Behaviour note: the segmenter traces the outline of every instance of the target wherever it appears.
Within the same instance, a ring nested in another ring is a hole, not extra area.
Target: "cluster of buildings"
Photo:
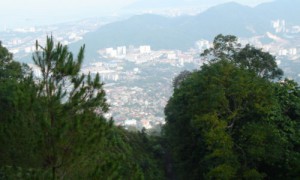
[[[171,69],[171,67],[177,68],[177,73],[180,72],[179,68],[185,69],[187,64],[191,65],[192,64],[195,69],[200,67],[204,63],[199,54],[204,50],[212,47],[212,43],[206,40],[201,40],[196,42],[196,48],[187,51],[173,50],[152,50],[150,45],[145,45],[137,47],[129,46],[130,47],[123,46],[112,48],[114,47],[99,50],[100,55],[106,59],[106,63],[117,62],[129,62],[134,63],[135,67],[130,70],[124,69],[120,63],[114,67],[111,66],[107,69],[114,70],[110,73],[117,75],[118,78],[110,79],[111,81],[115,81],[115,84],[105,87],[111,107],[111,114],[117,125],[135,127],[139,129],[143,127],[147,128],[151,128],[164,123],[164,117],[163,110],[168,100],[172,93],[172,77],[174,78],[176,75],[174,68],[168,71],[173,74],[168,81],[157,80],[157,82],[145,87],[141,79],[147,79],[148,77],[142,72],[146,70],[152,71],[155,74],[167,70],[159,67],[162,65],[166,65]],[[249,43],[257,47],[270,52],[278,58],[287,57],[290,59],[299,59],[299,54],[300,48],[275,38],[273,43],[263,44],[260,37],[253,37],[252,39],[248,39],[243,42],[244,44]],[[101,75],[105,80],[105,71],[101,71],[101,67],[93,66]],[[125,85],[123,84],[127,82],[141,82],[141,85],[139,85],[132,87],[129,84]],[[278,27],[276,28],[283,30],[281,26],[285,22],[278,22]],[[106,66],[103,63],[102,68]],[[150,70],[151,65],[153,69]]]
[[[123,46],[106,48],[98,51],[103,59],[100,61],[91,63],[83,67],[83,72],[86,73],[91,72],[92,74],[99,73],[102,79],[106,83],[105,90],[107,94],[108,102],[111,106],[109,114],[114,120],[117,125],[134,127],[138,129],[147,128],[147,129],[159,126],[164,123],[164,115],[163,111],[168,100],[172,93],[172,79],[183,70],[186,69],[185,65],[189,64],[194,69],[199,68],[203,62],[200,58],[199,54],[200,54],[199,50],[192,49],[188,51],[170,50],[152,50],[150,45],[145,45],[136,47],[131,46],[129,47]],[[203,46],[207,45],[205,42]]]
[[[142,54],[150,54],[151,52],[151,46],[147,45],[143,45],[141,46],[140,46],[136,49],[132,46],[131,45],[128,49],[126,46],[121,46],[114,48],[112,47],[104,49],[98,51],[100,54],[101,55],[106,58],[126,58],[127,54],[137,53]]]
[[[93,20],[83,20],[79,22],[70,23],[54,25],[47,26],[33,27],[25,27],[12,29],[8,29],[4,28],[4,31],[1,31],[1,40],[4,46],[8,48],[18,59],[32,54],[36,49],[35,45],[36,39],[42,44],[44,44],[46,39],[46,35],[53,35],[55,41],[60,42],[65,45],[73,43],[82,39],[84,34],[85,34],[96,29],[107,22],[91,19]]]
[[[184,66],[185,63],[190,63],[201,64],[201,60],[198,55],[200,54],[201,50],[205,48],[206,47],[210,47],[210,45],[208,41],[199,41],[198,45],[199,49],[195,50],[196,49],[190,49],[189,51],[183,52],[185,51],[175,50],[156,50],[158,51],[151,50],[151,46],[149,45],[145,45],[137,47],[129,46],[131,47],[122,46],[114,48],[112,47],[104,49],[99,50],[98,53],[103,57],[107,59],[121,59],[136,63],[137,64],[150,63],[148,62],[159,63],[168,63],[172,65],[175,65]]]
[[[187,69],[190,70],[199,68],[204,62],[200,55],[204,50],[212,47],[212,42],[205,40],[200,40],[195,42],[194,48],[186,51],[178,50],[154,50],[150,45],[130,46],[125,46],[111,47],[99,50],[100,59],[83,66],[82,73],[100,74],[101,80],[105,82],[105,90],[107,94],[108,102],[111,106],[110,111],[106,116],[113,117],[117,125],[134,127],[141,129],[142,127],[151,128],[164,123],[164,115],[163,110],[168,100],[172,93],[172,79],[180,72]],[[74,26],[56,27],[55,26],[41,29],[37,28],[16,29],[4,36],[7,39],[1,39],[6,47],[15,55],[22,54],[32,54],[35,50],[35,40],[38,39],[42,45],[45,40],[45,34],[53,34],[56,41],[60,41],[63,44],[68,44],[81,40],[84,34],[96,27],[91,23],[87,23],[83,30],[83,24]],[[294,60],[293,62],[300,60],[300,37],[295,33],[300,33],[300,26],[288,27],[287,23],[283,20],[277,20],[272,22],[274,33],[267,32],[265,35],[257,36],[239,40],[243,44],[249,43],[268,52],[277,57],[278,62],[285,60]],[[31,64],[31,66],[36,76],[41,76],[39,69]],[[281,36],[282,33],[288,33],[295,38],[290,38]],[[23,36],[16,36],[21,32]],[[264,40],[268,39],[267,44]],[[15,56],[17,60],[20,58]]]
[[[110,110],[110,114],[114,120],[117,125],[126,126],[132,126],[138,129],[142,129],[143,127],[149,129],[153,127],[164,123],[164,116],[162,111],[164,108],[168,99],[166,95],[170,93],[170,86],[165,86],[159,85],[156,88],[154,84],[144,87],[130,87],[122,85],[106,86],[105,87],[108,99],[108,102],[111,106]]]

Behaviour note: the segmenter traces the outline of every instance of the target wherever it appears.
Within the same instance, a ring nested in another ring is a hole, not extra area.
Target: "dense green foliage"
[[[283,72],[278,68],[274,57],[268,53],[249,45],[242,47],[235,36],[218,35],[215,39],[213,46],[201,55],[209,61],[199,69],[193,72],[184,71],[175,78],[173,84],[174,92],[165,109],[166,123],[162,130],[163,136],[154,130],[151,137],[144,132],[130,132],[113,124],[113,119],[108,119],[103,115],[110,109],[105,98],[105,92],[99,75],[94,76],[81,74],[80,70],[84,57],[85,46],[81,47],[76,59],[67,47],[59,43],[55,45],[52,37],[47,38],[45,47],[36,42],[36,51],[33,55],[33,61],[41,71],[41,76],[35,77],[29,67],[14,61],[11,53],[0,44],[0,179],[147,179],[151,180],[164,179],[297,179],[300,173],[300,90],[298,84],[291,80],[281,80]]]
[[[81,65],[84,57],[84,46],[80,50],[75,60],[67,47],[59,43],[55,45],[52,37],[47,39],[45,47],[36,42],[36,51],[33,55],[34,64],[41,70],[41,77],[34,77],[28,67],[12,60],[12,56],[5,47],[0,46],[0,114],[0,179],[131,179],[163,179],[164,175],[161,160],[161,155],[152,146],[153,140],[143,133],[132,133],[113,125],[113,120],[104,118],[104,113],[108,111],[103,85],[98,74],[93,78],[89,75],[80,74]]]
[[[165,135],[170,145],[179,179],[268,179],[297,178],[300,172],[300,130],[300,90],[295,82],[288,80],[276,82],[269,79],[280,78],[282,72],[275,63],[275,58],[267,53],[248,45],[242,48],[236,41],[237,37],[220,35],[215,38],[214,47],[204,52],[203,56],[212,59],[199,70],[191,73],[183,78],[178,86],[174,86],[174,92],[165,109],[166,118]]]
[[[212,61],[216,61],[224,59],[233,63],[240,68],[248,70],[254,72],[259,76],[268,79],[273,79],[281,77],[283,75],[283,71],[278,67],[276,62],[275,57],[268,53],[254,47],[248,44],[245,47],[241,48],[241,44],[238,41],[237,37],[230,35],[225,36],[221,34],[216,36],[213,42],[213,47],[204,51],[201,56],[206,58]]]

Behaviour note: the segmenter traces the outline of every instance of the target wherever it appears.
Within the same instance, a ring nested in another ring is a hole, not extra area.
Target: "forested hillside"
[[[174,92],[165,108],[166,122],[161,133],[153,135],[144,131],[138,132],[129,132],[122,127],[114,126],[113,118],[107,119],[104,115],[109,109],[100,75],[81,74],[80,71],[84,56],[85,47],[83,45],[76,56],[71,53],[66,46],[59,43],[55,44],[52,37],[48,37],[45,45],[36,42],[36,51],[33,55],[33,61],[41,70],[40,76],[34,76],[30,68],[13,60],[12,54],[0,44],[0,179],[147,179],[151,180],[168,179],[298,179],[300,172],[300,92],[298,84],[292,80],[282,79],[283,72],[277,65],[273,56],[250,45],[242,46],[237,42],[237,37],[218,35],[215,39],[212,48],[205,50],[201,56],[207,60],[205,65],[193,72],[185,71],[175,78],[173,82]]]
[[[298,179],[300,172],[300,138],[299,134],[300,116],[300,93],[298,85],[292,80],[281,80],[282,72],[275,63],[275,58],[268,53],[249,45],[242,47],[237,42],[237,37],[218,35],[214,41],[214,47],[207,50],[201,55],[209,60],[201,69],[193,72],[184,72],[177,77],[174,82],[174,92],[165,109],[166,119],[165,136],[170,144],[170,150],[173,155],[178,179]]]
[[[84,56],[84,47],[81,48],[76,58],[68,51],[68,47],[60,44],[55,45],[52,38],[47,38],[46,46],[42,46],[37,42],[36,47],[37,51],[33,55],[34,63],[41,68],[41,77],[33,77],[32,73],[28,67],[12,60],[12,56],[5,47],[0,46],[0,118],[0,179],[163,179],[164,171],[161,163],[162,159],[160,149],[152,145],[154,138],[149,138],[144,132],[134,133],[126,131],[122,128],[113,125],[113,120],[104,118],[104,113],[108,111],[109,106],[106,102],[104,88],[99,76],[93,77],[79,73]]]

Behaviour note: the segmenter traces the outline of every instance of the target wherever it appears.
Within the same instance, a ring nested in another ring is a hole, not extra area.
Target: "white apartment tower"
[[[140,46],[139,49],[141,54],[146,54],[151,53],[151,47],[148,45],[142,45],[144,46]]]

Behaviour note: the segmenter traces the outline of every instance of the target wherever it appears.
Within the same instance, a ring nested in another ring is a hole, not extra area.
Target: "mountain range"
[[[196,41],[202,39],[212,40],[217,34],[232,34],[241,37],[250,37],[258,35],[262,35],[268,32],[275,32],[271,22],[278,19],[284,20],[289,24],[296,25],[300,25],[300,12],[299,14],[300,1],[290,0],[279,0],[261,4],[255,7],[251,7],[232,2],[212,7],[200,14],[193,16],[165,17],[160,15],[148,14],[134,16],[126,20],[112,23],[101,27],[97,30],[86,34],[83,39],[71,47],[77,47],[82,44],[87,44],[87,54],[95,55],[96,51],[102,48],[126,45],[132,45],[137,46],[146,44],[151,45],[152,49],[176,49],[185,50],[194,46]]]
[[[152,1],[146,0],[137,0],[126,7],[123,9],[128,10],[137,10],[144,11],[151,10],[164,9],[177,8],[196,7],[209,7],[214,6],[218,4],[226,3],[231,1],[233,0],[150,0]],[[259,4],[269,0],[239,0],[240,3],[250,5]]]

